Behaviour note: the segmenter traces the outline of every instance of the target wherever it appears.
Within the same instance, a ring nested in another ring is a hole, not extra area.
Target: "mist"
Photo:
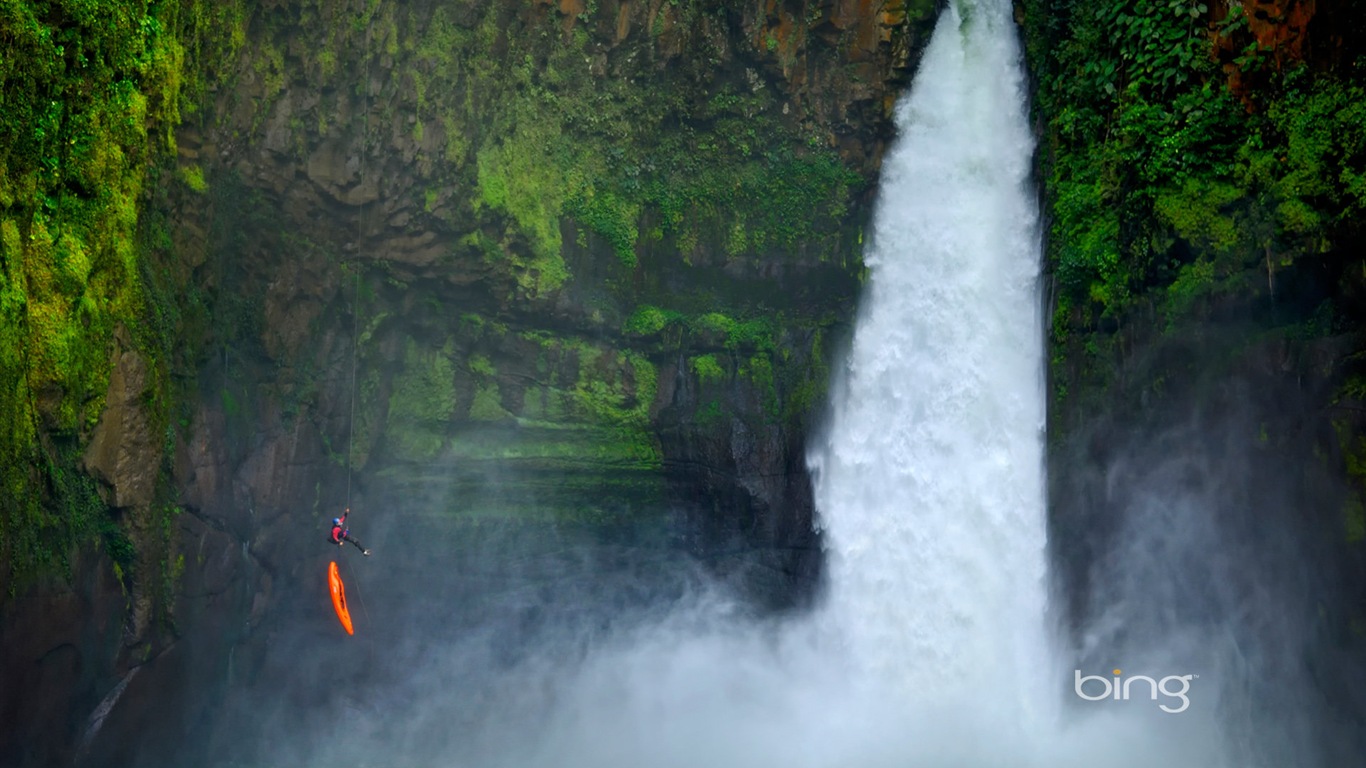
[[[1366,668],[1341,648],[1330,612],[1350,598],[1351,581],[1336,515],[1348,492],[1313,455],[1317,415],[1306,410],[1313,398],[1282,378],[1254,370],[1210,371],[1200,375],[1154,404],[1096,421],[1070,443],[1090,450],[1066,454],[1055,487],[1057,569],[1066,592],[1056,611],[1067,626],[1066,652],[1082,670],[1122,667],[1129,674],[1192,674],[1192,709],[1206,712],[1216,725],[1226,762],[1241,765],[1338,765],[1355,763],[1366,750],[1362,737]],[[1246,321],[1228,321],[1207,327],[1205,337],[1183,343],[1212,357],[1226,347],[1227,338],[1249,334]]]

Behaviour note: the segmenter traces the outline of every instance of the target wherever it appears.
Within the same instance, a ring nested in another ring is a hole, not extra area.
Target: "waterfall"
[[[865,255],[870,277],[842,380],[836,383],[827,433],[809,451],[817,507],[830,554],[829,591],[818,623],[840,646],[848,669],[850,701],[870,700],[901,715],[912,735],[893,741],[893,749],[931,765],[1156,765],[1211,766],[1225,764],[1208,710],[1172,719],[1146,700],[1136,706],[1110,701],[1085,709],[1072,697],[1072,670],[1047,630],[1047,570],[1044,474],[1045,397],[1040,284],[1041,240],[1030,168],[1033,150],[1023,66],[1009,0],[954,0],[942,14],[909,94],[897,107],[898,141],[885,159],[871,243]],[[1169,658],[1158,636],[1144,652],[1149,659]],[[1107,652],[1133,659],[1138,649],[1114,642]]]
[[[871,243],[865,258],[872,274],[852,344],[846,378],[836,389],[829,434],[811,453],[817,507],[832,555],[827,618],[845,634],[854,663],[936,698],[988,685],[1018,701],[1043,699],[1032,686],[1047,649],[1042,639],[1046,573],[1042,441],[1044,421],[1037,214],[1029,173],[1033,142],[1026,121],[1026,93],[1015,30],[1006,0],[952,4],[943,13],[913,85],[895,112],[900,138],[886,158]]]

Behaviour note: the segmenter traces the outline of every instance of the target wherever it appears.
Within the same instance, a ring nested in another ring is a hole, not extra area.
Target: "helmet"
[[[332,522],[334,526],[340,526],[341,524],[341,519],[339,518],[334,518]]]

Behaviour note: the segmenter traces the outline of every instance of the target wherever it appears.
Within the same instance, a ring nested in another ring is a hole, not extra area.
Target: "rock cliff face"
[[[679,545],[769,610],[801,605],[817,589],[820,560],[803,454],[807,431],[822,405],[830,358],[847,332],[860,282],[860,245],[893,101],[908,78],[937,9],[932,1],[710,2],[573,0],[503,3],[245,3],[219,31],[196,28],[197,40],[232,39],[201,110],[184,110],[173,161],[160,169],[142,216],[151,281],[167,292],[174,355],[150,361],[137,344],[115,339],[102,413],[72,440],[121,532],[74,558],[70,585],[36,585],[3,605],[4,679],[24,681],[25,699],[5,697],[1,765],[120,764],[151,754],[191,760],[227,685],[260,684],[280,662],[270,644],[306,601],[326,560],[326,521],[350,503],[357,535],[395,561],[474,547],[488,529],[596,530]]]
[[[316,525],[345,503],[344,484],[371,507],[396,493],[422,495],[442,476],[443,499],[477,497],[491,472],[514,472],[526,494],[503,495],[490,514],[553,518],[629,514],[668,498],[696,498],[695,526],[767,546],[812,546],[801,454],[805,429],[824,389],[825,361],[857,294],[859,243],[891,105],[935,9],[929,4],[775,3],[564,2],[420,4],[359,10],[266,3],[251,20],[234,87],[220,91],[208,119],[181,132],[181,163],[204,169],[210,191],[180,208],[183,251],[213,305],[211,342],[188,444],[226,455],[191,454],[177,480],[191,509],[253,509],[252,531],[298,530],[301,507]],[[780,568],[809,574],[815,562],[808,551]]]

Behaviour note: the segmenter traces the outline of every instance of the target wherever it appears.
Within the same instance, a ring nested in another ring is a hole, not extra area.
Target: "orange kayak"
[[[333,604],[339,619],[348,634],[353,635],[354,633],[352,621],[347,606],[343,583],[340,577],[337,563],[334,561],[329,564],[328,576]]]

